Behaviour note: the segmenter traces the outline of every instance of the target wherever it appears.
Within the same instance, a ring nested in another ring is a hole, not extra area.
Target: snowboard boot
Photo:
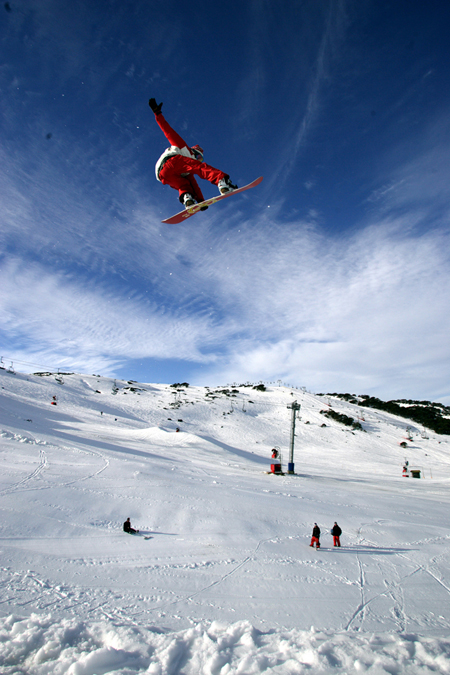
[[[183,198],[183,204],[186,208],[192,206],[197,203],[194,197],[189,193],[184,193]]]
[[[220,179],[217,185],[218,188],[221,194],[225,194],[234,190],[238,188],[238,186],[232,183],[228,175],[221,179]]]

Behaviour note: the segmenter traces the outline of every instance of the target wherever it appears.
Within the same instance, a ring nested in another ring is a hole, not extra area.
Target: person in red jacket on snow
[[[155,115],[155,119],[170,145],[157,161],[155,169],[157,180],[172,187],[179,192],[179,200],[186,207],[205,201],[204,197],[196,180],[194,174],[216,185],[222,195],[238,188],[230,180],[229,175],[203,162],[203,150],[198,144],[190,147],[185,142],[171,127],[165,119],[161,112],[162,102],[157,104],[155,98],[149,99],[149,105]]]

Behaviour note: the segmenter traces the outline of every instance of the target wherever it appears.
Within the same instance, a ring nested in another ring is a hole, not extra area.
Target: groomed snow
[[[51,376],[17,375],[0,369],[0,554],[0,673],[99,675],[103,673],[173,675],[368,673],[375,675],[450,673],[450,469],[449,440],[385,412],[363,409],[339,399],[278,387],[263,392],[239,385],[234,396],[200,387],[189,387],[179,391],[167,385],[116,382],[99,376],[65,375],[62,386]],[[271,447],[280,446],[286,467],[292,403],[295,399],[302,405],[296,428],[295,475],[269,476]],[[319,413],[328,407],[360,420],[365,432],[353,431]],[[343,529],[342,548],[334,549],[329,531],[336,519]],[[314,521],[323,528],[319,552],[308,546]],[[404,459],[421,470],[421,480],[401,477]],[[141,532],[133,537],[121,531],[126,516]]]

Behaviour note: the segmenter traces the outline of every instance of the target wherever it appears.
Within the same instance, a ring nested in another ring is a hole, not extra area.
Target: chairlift
[[[64,384],[64,380],[63,375],[59,373],[59,369],[58,372],[55,376],[55,379],[58,384],[62,385]]]
[[[8,374],[9,373],[15,374],[15,370],[13,364],[13,363],[12,361],[8,369],[7,370]]]

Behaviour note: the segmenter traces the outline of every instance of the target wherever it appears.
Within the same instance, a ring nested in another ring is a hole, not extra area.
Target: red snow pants
[[[335,535],[333,535],[333,540],[334,546],[340,547],[340,537]]]
[[[159,173],[159,178],[162,184],[166,184],[179,191],[180,198],[186,192],[192,193],[198,202],[204,201],[203,195],[192,173],[216,185],[223,178],[228,175],[223,172],[203,162],[180,155],[174,155],[165,161]]]
[[[314,535],[311,539],[311,543],[310,546],[313,547],[314,547],[314,543],[316,546],[316,548],[320,548],[320,542],[318,537],[314,537]]]

